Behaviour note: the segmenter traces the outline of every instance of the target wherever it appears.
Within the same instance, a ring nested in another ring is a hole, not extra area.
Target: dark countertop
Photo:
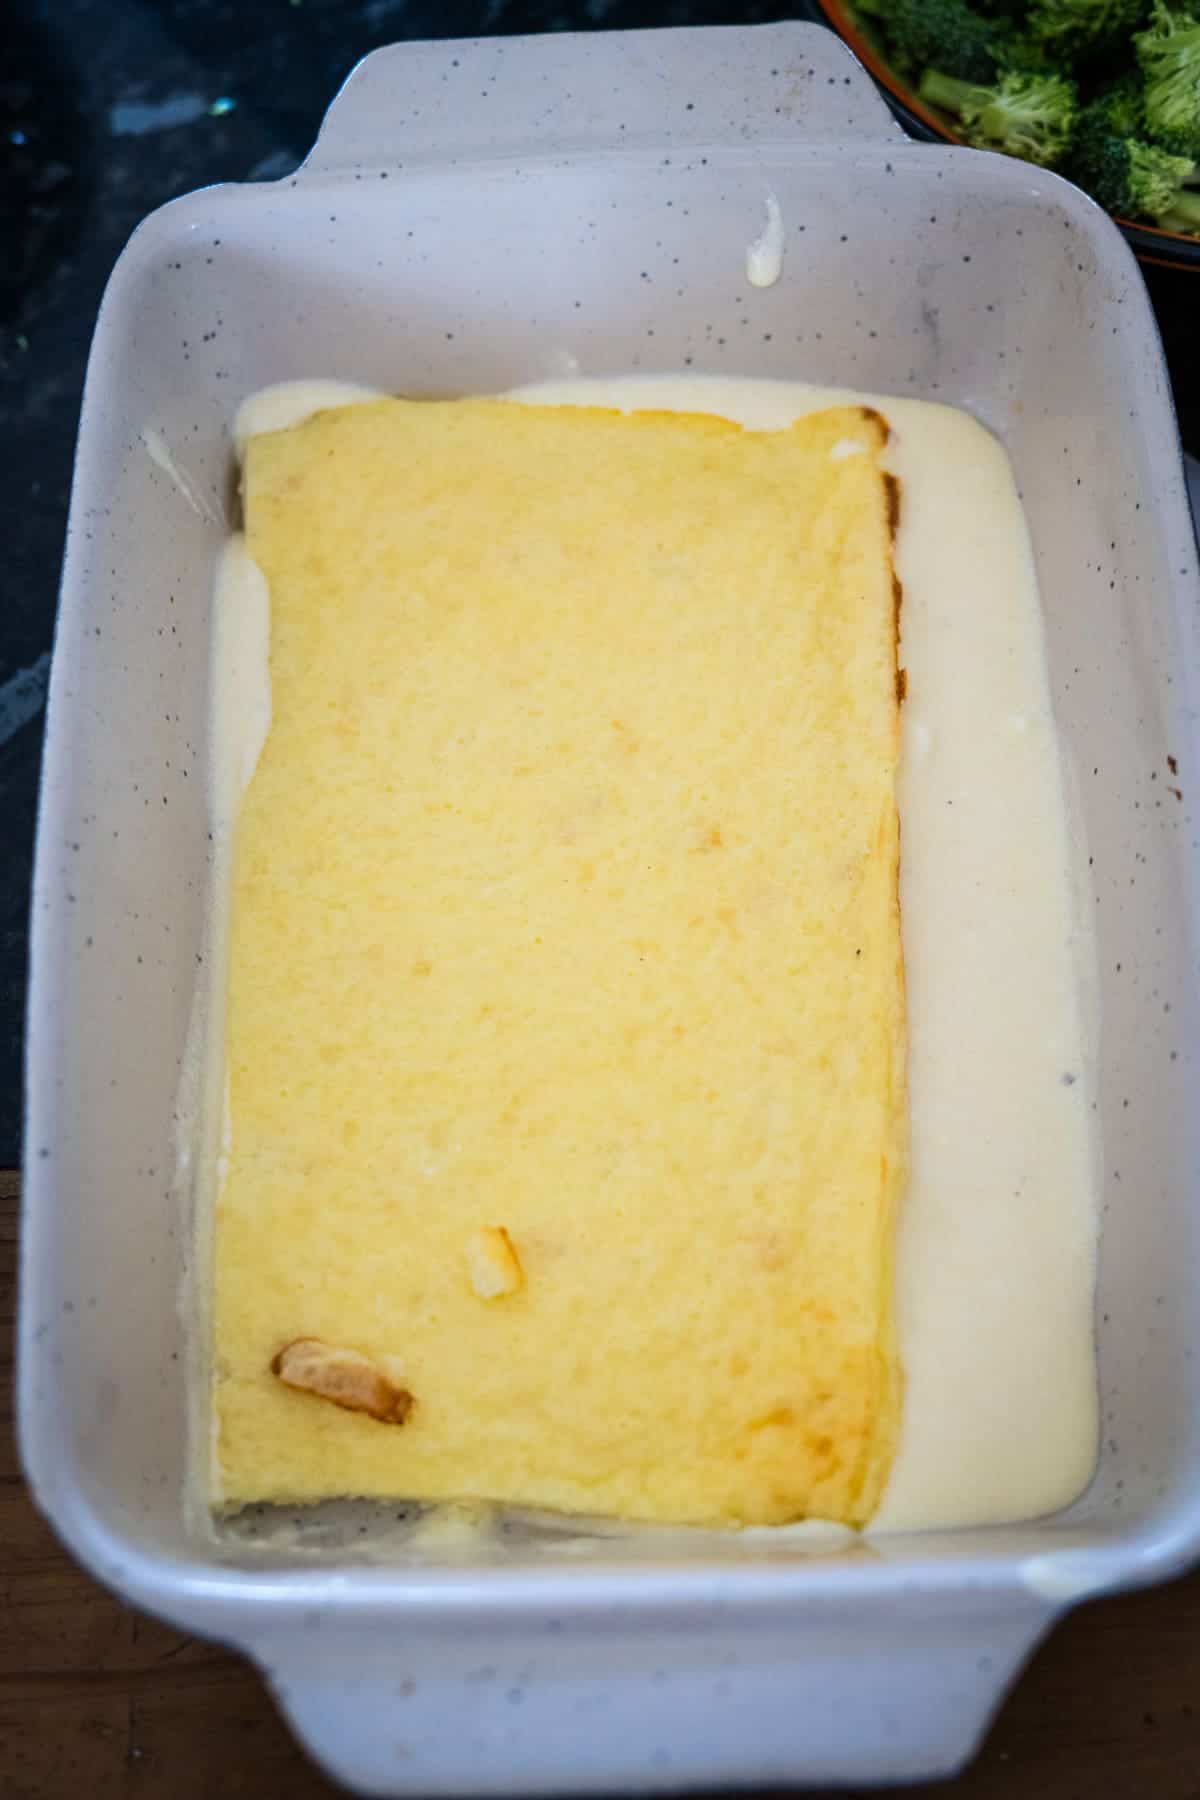
[[[29,880],[44,697],[79,399],[88,345],[104,282],[126,238],[143,216],[170,198],[211,182],[286,175],[311,146],[324,108],[358,57],[383,43],[408,38],[702,23],[762,22],[804,14],[806,6],[785,0],[500,0],[263,0],[249,6],[222,0],[0,0],[0,203],[7,233],[0,269],[0,431],[15,453],[8,482],[10,505],[0,586],[0,808],[6,850],[0,865],[0,1168],[18,1161],[21,1039]],[[1167,350],[1185,441],[1200,452],[1200,352],[1192,323],[1200,293],[1200,275],[1147,270]]]

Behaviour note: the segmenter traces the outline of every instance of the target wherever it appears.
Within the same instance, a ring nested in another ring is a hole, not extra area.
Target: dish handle
[[[315,1624],[297,1640],[257,1651],[277,1699],[303,1745],[334,1777],[360,1791],[382,1795],[522,1795],[910,1781],[950,1774],[971,1756],[1008,1684],[1056,1614],[1052,1604],[1020,1594],[973,1593],[969,1584],[940,1598],[902,1591],[816,1609],[801,1603],[787,1622],[692,1616],[671,1629],[628,1618],[543,1614],[510,1630],[451,1628],[444,1621],[420,1637],[398,1609],[369,1634]]]
[[[657,149],[680,155],[700,146],[782,144],[799,140],[906,140],[866,71],[840,39],[820,24],[787,22],[763,26],[687,28],[395,44],[370,53],[351,72],[327,113],[300,177],[501,155],[567,155],[595,149]]]

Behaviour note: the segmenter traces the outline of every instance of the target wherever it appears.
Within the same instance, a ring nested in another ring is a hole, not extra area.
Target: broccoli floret
[[[996,72],[995,49],[1003,28],[994,20],[982,17],[963,0],[858,0],[858,9],[872,19],[886,35],[894,64],[902,71],[917,75],[934,61],[953,76],[966,81],[988,82]]]
[[[1080,114],[1078,131],[1100,132],[1119,137],[1140,138],[1146,135],[1142,87],[1136,75],[1130,74],[1111,85],[1090,101]]]
[[[1048,68],[1067,69],[1127,43],[1128,36],[1141,21],[1145,11],[1145,0],[1034,0],[1029,10],[1025,37],[1030,51],[1044,54]]]
[[[1011,71],[990,87],[960,82],[935,69],[927,69],[920,85],[920,97],[958,117],[964,137],[975,146],[999,151],[1049,167],[1059,161],[1068,147],[1078,114],[1078,94],[1072,82],[1058,75]]]
[[[1135,38],[1137,56],[1143,74],[1146,129],[1150,136],[1169,151],[1192,158],[1200,158],[1200,23],[1186,13],[1156,0],[1150,27]]]
[[[1084,110],[1075,136],[1069,167],[1071,177],[1109,211],[1128,216],[1145,218],[1178,231],[1200,232],[1200,195],[1187,187],[1200,173],[1195,162],[1113,129],[1113,116],[1104,96]]]

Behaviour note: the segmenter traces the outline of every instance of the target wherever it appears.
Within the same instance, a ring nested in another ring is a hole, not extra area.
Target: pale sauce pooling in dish
[[[1041,617],[1024,519],[1003,447],[967,415],[947,407],[780,381],[674,376],[560,380],[519,390],[522,401],[714,412],[756,429],[779,429],[804,412],[854,399],[878,407],[894,430],[887,456],[903,490],[896,565],[904,587],[901,658],[907,672],[900,793],[902,923],[908,996],[913,1175],[897,1232],[897,1310],[906,1392],[900,1450],[873,1531],[1016,1521],[1058,1509],[1076,1496],[1092,1472],[1098,1429],[1092,1314],[1096,1232],[1090,1050],[1084,1022],[1090,951],[1072,900],[1081,847],[1073,837],[1047,682]],[[267,670],[246,667],[266,650],[257,590],[251,634],[226,633],[236,663],[218,673],[217,733],[226,770],[251,771],[257,745],[241,743],[241,718],[260,742],[265,707],[246,703],[255,688],[269,695]],[[370,397],[367,389],[297,382],[250,397],[237,416],[237,439],[293,423],[319,408]],[[239,611],[248,558],[227,556],[218,611]],[[227,830],[240,783],[227,780],[216,811]]]

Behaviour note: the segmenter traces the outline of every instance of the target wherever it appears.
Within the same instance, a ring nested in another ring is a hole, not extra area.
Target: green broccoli
[[[979,16],[964,0],[857,0],[857,8],[885,33],[894,65],[901,71],[916,76],[935,60],[950,74],[965,81],[990,82],[996,71],[995,48],[1003,32],[999,22]]]
[[[1183,11],[1173,9],[1163,0],[1155,0],[1150,28],[1135,37],[1136,52],[1143,76],[1146,129],[1151,137],[1171,153],[1200,159],[1200,22]]]
[[[1078,113],[1078,96],[1074,83],[1058,75],[1012,71],[1004,75],[992,86],[973,85],[953,78],[936,69],[926,69],[919,91],[922,98],[958,118],[964,137],[977,147],[996,150],[1049,167],[1059,161],[1069,145]]]
[[[1091,100],[1081,113],[1077,131],[1100,132],[1119,137],[1140,138],[1146,135],[1142,86],[1137,76],[1131,73],[1116,81]]]
[[[1062,71],[1126,45],[1130,34],[1143,18],[1146,0],[1032,0],[1024,34],[1025,54],[1044,57],[1046,67]]]
[[[1110,96],[1103,96],[1083,110],[1072,148],[1067,173],[1109,212],[1148,219],[1173,230],[1200,232],[1200,194],[1187,189],[1200,173],[1195,162],[1125,134],[1117,122],[1122,118],[1121,104],[1113,105]]]

